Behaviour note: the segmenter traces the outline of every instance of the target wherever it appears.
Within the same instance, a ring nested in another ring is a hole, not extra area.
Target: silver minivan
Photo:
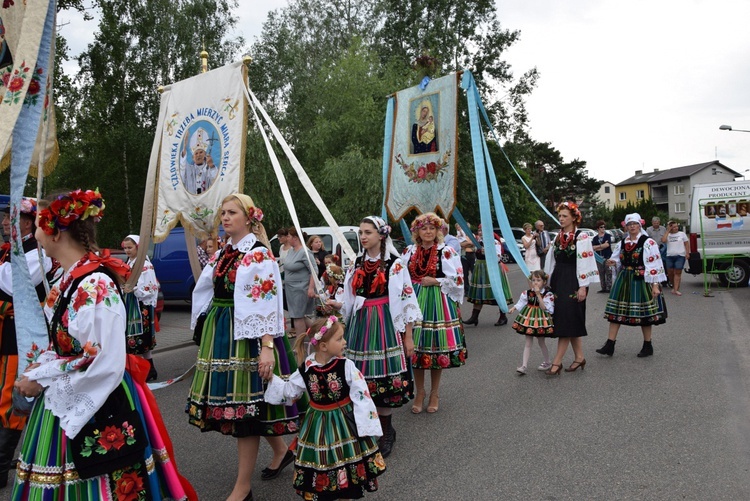
[[[353,264],[349,258],[344,252],[340,243],[333,233],[330,227],[326,226],[318,226],[316,227],[303,227],[302,231],[307,234],[308,238],[313,235],[319,236],[322,240],[325,248],[329,253],[338,255],[341,259],[342,267],[346,268]],[[344,237],[356,254],[361,250],[361,246],[358,234],[359,226],[339,226],[344,236]],[[278,238],[274,235],[270,240],[272,251],[278,256],[279,246]]]

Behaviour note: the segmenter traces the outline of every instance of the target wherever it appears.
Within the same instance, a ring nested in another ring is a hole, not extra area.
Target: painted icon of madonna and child
[[[410,107],[415,120],[411,127],[411,149],[410,154],[433,153],[439,151],[436,131],[436,126],[435,115],[433,112],[434,103],[437,105],[439,94],[434,94],[411,102]]]

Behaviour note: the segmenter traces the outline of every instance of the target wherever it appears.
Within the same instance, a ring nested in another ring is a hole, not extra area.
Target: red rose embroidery
[[[425,178],[426,174],[426,170],[425,167],[420,167],[417,172],[417,177],[421,179]]]
[[[257,251],[253,253],[253,258],[256,262],[261,263],[264,259],[264,255],[262,252],[258,251]]]
[[[244,406],[239,406],[236,410],[236,416],[239,420],[240,419],[246,414],[246,410]]]
[[[357,466],[357,476],[360,478],[364,478],[366,473],[365,467],[364,464],[360,463]]]
[[[24,81],[21,77],[18,77],[14,78],[9,82],[8,89],[11,92],[15,92],[21,90],[23,86]]]
[[[34,95],[38,94],[40,90],[40,86],[39,82],[35,80],[31,80],[30,85],[29,83],[28,94],[30,95]]]
[[[58,345],[63,353],[70,353],[73,347],[72,342],[70,336],[66,332],[62,330],[58,330],[56,336]]]
[[[99,439],[98,442],[106,451],[113,449],[119,450],[125,443],[125,438],[120,429],[114,426],[106,426]]]
[[[430,367],[432,364],[431,358],[428,354],[423,354],[421,358],[421,363],[422,367]]]
[[[261,288],[264,293],[266,293],[270,292],[273,288],[274,284],[273,280],[267,280],[262,283]]]
[[[448,356],[444,355],[439,355],[437,358],[437,362],[440,367],[445,368],[449,366],[449,360]]]
[[[319,474],[316,476],[315,485],[315,489],[318,491],[322,491],[329,486],[330,482],[330,481],[327,475],[323,474]]]
[[[117,480],[115,490],[116,499],[119,501],[133,501],[138,499],[140,494],[144,488],[142,479],[134,472],[129,472],[124,474]]]
[[[227,276],[230,282],[235,282],[236,280],[236,270],[233,269],[228,272]]]
[[[466,356],[464,351],[460,351],[458,355],[459,360],[464,363]]]
[[[426,164],[427,173],[434,174],[437,168],[437,164],[434,162],[430,162]]]
[[[76,297],[74,301],[73,306],[74,311],[78,311],[81,307],[85,305],[89,297],[88,293],[81,287],[79,287],[76,293]]]
[[[283,423],[278,422],[273,425],[274,434],[275,433],[278,435],[283,434],[285,430],[285,427]]]

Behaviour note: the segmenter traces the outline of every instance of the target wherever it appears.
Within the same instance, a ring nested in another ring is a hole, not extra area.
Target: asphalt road
[[[523,338],[508,327],[493,327],[498,311],[485,306],[478,327],[466,327],[469,355],[466,366],[444,373],[439,413],[412,415],[408,406],[395,412],[393,421],[399,435],[378,492],[367,498],[397,500],[502,500],[531,499],[554,500],[691,500],[750,499],[750,311],[750,289],[714,292],[712,297],[704,297],[701,278],[686,277],[682,298],[666,293],[669,315],[667,324],[654,328],[654,357],[637,359],[642,340],[640,329],[622,327],[613,358],[597,355],[594,350],[605,342],[608,325],[601,315],[607,295],[591,292],[587,305],[588,337],[583,341],[587,363],[585,370],[552,378],[532,369],[524,378],[516,374],[523,350]],[[230,493],[236,473],[236,441],[213,433],[203,434],[188,424],[184,409],[189,380],[155,392],[175,446],[179,468],[195,487],[201,500],[221,501]],[[291,486],[293,468],[289,467],[274,481],[260,482],[259,471],[270,462],[270,448],[264,442],[253,481],[255,500],[298,500]],[[197,348],[192,346],[157,352],[155,358],[161,379],[179,375],[193,363]],[[188,324],[187,308],[168,306],[161,322]],[[516,298],[526,284],[518,268],[510,264],[512,289]],[[529,365],[537,366],[542,357],[535,343]],[[463,315],[467,318],[471,305],[466,302]],[[553,354],[556,342],[550,340],[547,344]],[[564,365],[573,361],[570,351]]]

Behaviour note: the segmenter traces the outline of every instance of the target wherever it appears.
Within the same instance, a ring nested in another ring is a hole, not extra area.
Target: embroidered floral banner
[[[438,211],[444,215],[450,214],[454,208],[457,177],[457,74],[452,74],[429,82],[424,88],[420,85],[398,92],[395,96],[395,106],[386,197],[386,207],[391,218],[396,222],[413,208],[420,213]]]
[[[52,79],[48,78],[54,67],[54,58],[50,58],[41,65],[36,61],[45,18],[50,5],[54,6],[54,2],[37,0],[33,2],[4,2],[0,13],[0,171],[7,169],[11,162],[11,134],[21,107],[43,105],[42,116],[35,139],[35,146],[29,170],[30,175],[36,176],[40,159],[44,161],[44,175],[50,174],[57,162],[59,153],[56,137],[55,115],[52,97]],[[46,89],[40,87],[46,80]],[[52,53],[54,53],[54,37],[52,43]]]
[[[164,90],[160,113],[164,114],[164,126],[156,133],[161,139],[154,235],[154,242],[162,241],[178,221],[193,235],[203,238],[216,231],[217,216],[223,197],[241,190],[243,183],[247,109],[243,91],[246,79],[243,62],[237,62],[176,83]]]

